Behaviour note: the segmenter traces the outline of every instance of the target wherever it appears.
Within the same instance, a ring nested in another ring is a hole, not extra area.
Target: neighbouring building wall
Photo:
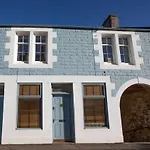
[[[122,124],[124,139],[125,142],[149,142],[150,140],[150,129],[149,131],[150,125],[150,116],[149,118],[150,112],[150,103],[149,99],[150,95],[150,90],[149,86],[147,86],[140,84],[136,84],[126,89],[121,98],[120,106],[121,110]]]

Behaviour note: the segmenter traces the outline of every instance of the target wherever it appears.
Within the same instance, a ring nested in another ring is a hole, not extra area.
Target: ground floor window
[[[41,125],[42,116],[41,109],[41,100],[42,96],[41,89],[41,84],[19,84],[18,104],[18,118],[17,127],[20,128],[39,128],[43,127]]]
[[[83,95],[84,113],[84,126],[87,127],[94,127],[107,126],[107,115],[106,99],[105,84],[83,84],[84,93]]]

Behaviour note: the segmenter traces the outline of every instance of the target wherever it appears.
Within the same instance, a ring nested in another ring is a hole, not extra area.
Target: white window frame
[[[46,45],[46,62],[44,63],[41,61],[36,61],[35,54],[33,57],[34,63],[37,64],[47,64],[48,62],[48,33],[46,32],[34,32],[34,44],[35,42],[33,49],[35,50],[33,50],[36,55],[36,44],[38,44],[40,45],[41,44],[44,44],[40,42],[40,43],[39,42],[37,43],[36,40],[36,36],[46,36],[46,43],[43,43]]]
[[[119,45],[119,53],[120,51],[120,46],[121,46],[125,47],[124,46],[128,47],[129,59],[129,63],[123,62],[121,60],[121,63],[125,65],[125,64],[128,65],[135,65],[134,55],[132,45],[131,39],[132,41],[131,35],[118,35],[118,41],[119,43],[119,38],[126,38],[128,43],[128,45],[120,44]],[[120,54],[120,61],[121,59],[121,52]]]
[[[100,101],[104,101],[104,111],[105,119],[105,123],[86,123],[85,120],[84,107],[83,108],[83,112],[84,116],[83,115],[84,121],[84,128],[105,128],[103,127],[109,128],[108,112],[107,96],[106,87],[106,83],[104,82],[98,83],[100,82],[94,83],[90,83],[86,82],[88,83],[82,83],[82,87],[83,91],[82,90],[83,95],[83,102],[84,100],[84,98],[88,99],[92,98],[97,99],[97,98],[102,100],[98,100]],[[86,95],[85,97],[84,93],[84,85],[95,85],[102,86],[103,92],[103,94],[101,95]],[[83,103],[83,107],[84,106],[84,102]]]
[[[57,44],[53,43],[53,38],[56,38],[57,36],[56,32],[55,31],[54,33],[52,28],[12,28],[10,32],[9,30],[7,33],[7,36],[10,37],[10,43],[8,43],[6,44],[6,48],[9,48],[10,51],[8,56],[7,54],[4,59],[4,60],[9,62],[9,68],[52,68],[53,66],[53,62],[57,62],[57,56],[52,56],[53,50],[57,49]],[[35,61],[35,35],[39,35],[37,34],[43,34],[47,35],[47,62],[45,63],[39,61]],[[25,33],[29,33],[29,58],[28,63],[20,62],[22,61],[17,61],[17,57],[18,49],[17,45],[18,39],[18,35],[25,34]]]
[[[98,42],[98,43],[94,45],[94,50],[99,52],[99,56],[95,56],[95,62],[100,64],[100,69],[127,69],[140,70],[141,68],[141,64],[143,64],[143,58],[139,57],[138,51],[139,52],[141,52],[141,46],[137,45],[136,41],[140,39],[138,34],[137,36],[135,33],[135,32],[117,31],[107,31],[101,30],[103,31],[98,31],[93,34],[93,38],[97,40]],[[110,63],[106,62],[104,62],[103,54],[102,43],[102,37],[105,36],[110,36],[110,34],[113,38],[114,52],[114,59],[115,64]],[[122,36],[123,36],[128,38],[129,46],[130,58],[131,62],[130,64],[126,63],[122,63],[121,60],[119,45],[119,37]]]
[[[16,122],[17,120],[16,124],[16,126],[17,124],[16,129],[23,129],[21,130],[26,129],[43,129],[43,119],[42,104],[42,100],[43,102],[42,96],[43,84],[39,82],[40,83],[33,82],[35,83],[30,82],[28,83],[18,82],[17,84],[18,88],[17,86],[18,90],[17,88],[18,91],[17,96],[17,118]],[[18,114],[19,110],[18,112],[19,104],[19,98],[23,98],[26,99],[24,98],[28,99],[27,98],[32,100],[34,98],[39,98],[40,100],[40,127],[18,127],[18,123],[19,119],[18,117],[19,115]],[[30,85],[28,86],[33,85],[40,85],[40,94],[38,95],[19,95],[20,85]]]
[[[112,52],[113,62],[105,62],[104,59],[104,53],[103,56],[103,60],[105,64],[109,63],[110,64],[116,64],[116,59],[115,58],[116,54],[114,44],[114,36],[110,34],[105,35],[107,34],[102,34],[101,41],[102,42],[102,38],[111,38],[112,45],[111,43],[111,45],[109,44],[104,44],[102,43],[102,52],[103,50],[103,46],[111,46],[112,48]]]
[[[16,32],[17,36],[17,58],[18,56],[18,46],[19,44],[23,45],[26,43],[22,42],[19,42],[18,39],[19,36],[28,36],[29,37],[28,40],[28,61],[27,62],[21,61],[19,61],[17,60],[18,63],[23,63],[21,64],[27,63],[25,64],[29,63],[29,56],[30,46],[29,48],[30,44],[30,32]]]

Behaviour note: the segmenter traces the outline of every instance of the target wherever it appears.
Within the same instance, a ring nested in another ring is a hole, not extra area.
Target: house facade
[[[122,120],[120,106],[120,102],[122,95],[127,88],[133,85],[150,85],[150,29],[140,28],[121,28],[117,27],[117,16],[109,16],[104,24],[104,28],[64,27],[34,26],[0,26],[0,91],[1,95],[0,104],[0,134],[1,144],[40,144],[57,142],[62,141],[69,141],[77,143],[109,143],[124,142],[124,137],[122,125]]]

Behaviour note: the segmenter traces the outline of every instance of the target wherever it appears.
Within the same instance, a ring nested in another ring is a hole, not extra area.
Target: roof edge
[[[1,23],[0,28],[20,28],[18,27],[23,28],[50,28],[65,29],[69,29],[84,30],[105,30],[120,31],[130,31],[145,32],[150,32],[150,27],[122,27],[114,28],[100,27],[80,26],[67,26],[51,25],[27,25],[29,24],[25,25],[10,25],[12,24],[8,25],[2,24]]]

